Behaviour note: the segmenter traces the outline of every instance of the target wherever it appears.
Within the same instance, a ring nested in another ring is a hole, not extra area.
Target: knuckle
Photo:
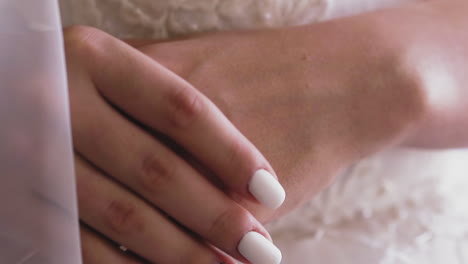
[[[385,58],[377,68],[380,72],[370,80],[373,85],[366,85],[369,87],[374,87],[368,95],[361,100],[366,103],[379,110],[379,115],[373,115],[368,118],[380,119],[373,124],[382,124],[382,120],[385,120],[385,126],[376,127],[375,129],[367,129],[365,136],[369,138],[375,137],[378,141],[384,138],[393,138],[398,137],[412,129],[415,123],[423,120],[426,116],[428,108],[427,85],[431,85],[435,83],[439,83],[440,79],[434,82],[434,75],[438,77],[443,76],[445,70],[442,68],[428,56],[419,56],[426,55],[423,51],[420,55],[404,49],[399,54],[391,54],[390,58]],[[376,79],[380,83],[373,83]],[[382,82],[381,80],[392,80]],[[369,115],[374,111],[369,111]]]
[[[203,99],[201,95],[197,92],[189,88],[182,88],[178,89],[174,89],[168,93],[168,110],[167,114],[168,122],[170,126],[177,129],[186,128],[192,124],[202,116],[203,104]]]
[[[167,189],[168,184],[173,174],[173,168],[177,166],[169,165],[174,163],[167,160],[168,158],[164,158],[160,155],[151,155],[142,159],[138,174],[139,182],[144,189],[152,194],[159,193]]]
[[[105,210],[104,214],[105,216],[105,220],[112,230],[118,234],[123,235],[138,233],[142,231],[144,227],[144,223],[143,219],[139,213],[136,206],[132,203],[128,201],[120,200],[112,200],[109,204]]]
[[[400,95],[396,101],[400,103],[401,114],[406,117],[412,119],[418,119],[422,118],[429,108],[430,100],[431,99],[426,92],[429,91],[434,90],[432,85],[440,80],[445,81],[449,79],[448,73],[443,69],[433,63],[425,61],[416,63],[412,66],[407,66],[408,69],[394,79],[399,80],[397,88]],[[447,77],[448,79],[433,80],[441,76],[443,78]],[[434,96],[432,99],[442,99]]]
[[[141,264],[142,262],[135,259],[131,258],[131,255],[126,255],[119,252],[119,254],[120,254],[118,259],[119,259],[117,263],[113,262],[113,264]]]
[[[95,263],[93,259],[93,250],[88,248],[83,245],[82,244],[82,249],[81,253],[82,259],[84,264],[91,264]]]
[[[93,250],[89,247],[87,242],[82,238],[81,245],[82,251],[81,249],[81,254],[83,261],[83,263],[89,264],[92,263],[93,255]]]
[[[212,253],[207,249],[204,247],[200,246],[196,246],[187,251],[185,254],[181,254],[179,257],[176,261],[177,264],[193,264],[208,263],[212,263],[213,259]]]
[[[245,156],[245,154],[248,154],[248,150],[247,145],[246,147],[244,143],[237,139],[235,139],[229,144],[228,149],[228,156],[229,160],[238,160]]]
[[[246,172],[250,170],[256,160],[254,159],[255,155],[249,145],[244,140],[238,139],[233,139],[227,146],[226,157],[228,164],[235,164],[237,171]]]
[[[212,223],[209,228],[208,235],[211,238],[219,237],[221,236],[230,238],[235,237],[240,237],[252,228],[254,224],[251,215],[247,211],[247,210],[236,204],[234,204],[223,211],[218,215],[216,217]]]
[[[84,26],[72,26],[65,29],[63,33],[64,35],[65,50],[67,56],[74,56],[80,58],[85,58],[90,55],[96,55],[100,54],[104,51],[106,46],[105,42],[109,39],[108,35],[98,29],[92,27]]]

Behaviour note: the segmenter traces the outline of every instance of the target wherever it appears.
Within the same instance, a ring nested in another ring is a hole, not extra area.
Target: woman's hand
[[[279,251],[266,239],[270,237],[258,221],[238,203],[248,200],[253,203],[260,202],[275,209],[284,201],[284,191],[275,178],[272,168],[260,153],[228,120],[208,99],[182,79],[128,45],[98,30],[84,27],[74,27],[65,31],[65,41],[69,79],[73,137],[75,152],[80,219],[87,226],[81,229],[85,263],[129,263],[130,257],[121,255],[108,241],[124,246],[152,263],[170,264],[185,263],[232,263],[232,259],[220,253],[218,249],[243,262],[260,263],[251,255],[251,251],[270,259],[268,263],[277,263]],[[210,172],[210,179],[192,166],[189,160],[197,163],[202,170]],[[172,150],[174,146],[185,151],[183,157]],[[173,143],[166,144],[169,138]]]
[[[403,141],[414,131],[425,112],[424,96],[414,76],[402,64],[403,55],[399,42],[386,37],[379,24],[385,22],[383,14],[373,14],[348,18],[320,24],[292,28],[215,34],[189,39],[150,45],[133,42],[141,51],[183,77],[212,100],[237,127],[261,150],[279,172],[280,179],[289,194],[286,203],[276,214],[248,202],[241,203],[261,220],[266,222],[291,210],[327,185],[341,169],[366,156]]]

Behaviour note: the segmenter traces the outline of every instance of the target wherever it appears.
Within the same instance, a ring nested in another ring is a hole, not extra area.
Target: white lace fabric
[[[101,28],[117,36],[124,37],[142,37],[165,38],[177,35],[205,31],[215,31],[233,29],[242,29],[264,27],[271,27],[311,22],[323,16],[326,5],[325,0],[294,1],[266,0],[146,0],[61,0],[62,9],[65,14],[64,18],[65,24],[87,24]]]
[[[285,264],[321,263],[336,264],[468,264],[468,204],[468,164],[468,152],[427,152],[412,150],[395,149],[387,151],[363,161],[353,167],[326,190],[297,210],[269,226],[275,241],[283,251]],[[100,28],[119,37],[164,38],[197,32],[284,26],[311,23],[344,15],[357,13],[406,1],[402,0],[61,0],[64,24],[86,24]]]
[[[465,201],[468,201],[468,178],[467,152],[427,152],[404,149],[393,149],[358,163],[327,189],[301,208],[269,226],[276,243],[286,252],[286,263],[298,264],[305,260],[321,260],[317,263],[344,264],[463,264],[468,263],[468,208]]]

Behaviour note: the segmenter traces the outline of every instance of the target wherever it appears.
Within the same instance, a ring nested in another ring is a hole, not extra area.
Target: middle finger
[[[77,104],[85,102],[93,107],[74,112],[72,106],[72,113],[75,124],[73,128],[75,146],[78,152],[87,158],[92,163],[155,205],[183,225],[233,257],[245,262],[250,257],[244,252],[239,252],[238,247],[250,231],[260,233],[263,237],[270,238],[263,226],[246,210],[213,185],[186,162],[157,140],[122,116],[99,96],[89,93],[73,98],[82,98],[83,102],[73,102]],[[265,255],[280,255],[279,251],[268,239],[250,241],[248,246]],[[92,115],[94,118],[85,118]]]
[[[160,213],[118,184],[109,180],[97,170],[81,158],[75,157],[78,191],[78,195],[80,218],[86,223],[113,241],[127,247],[137,254],[154,263],[169,264],[201,263],[208,264],[221,262],[210,249],[197,241]]]

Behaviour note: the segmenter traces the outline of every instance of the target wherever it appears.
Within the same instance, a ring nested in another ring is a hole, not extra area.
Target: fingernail
[[[238,246],[238,250],[240,254],[253,264],[280,264],[282,257],[281,251],[272,243],[262,235],[256,232],[249,232],[242,238]]]
[[[282,205],[285,199],[286,194],[284,189],[275,177],[267,171],[263,169],[259,169],[261,170],[256,171],[252,177],[249,186],[249,191],[259,202],[272,209],[276,209]]]

